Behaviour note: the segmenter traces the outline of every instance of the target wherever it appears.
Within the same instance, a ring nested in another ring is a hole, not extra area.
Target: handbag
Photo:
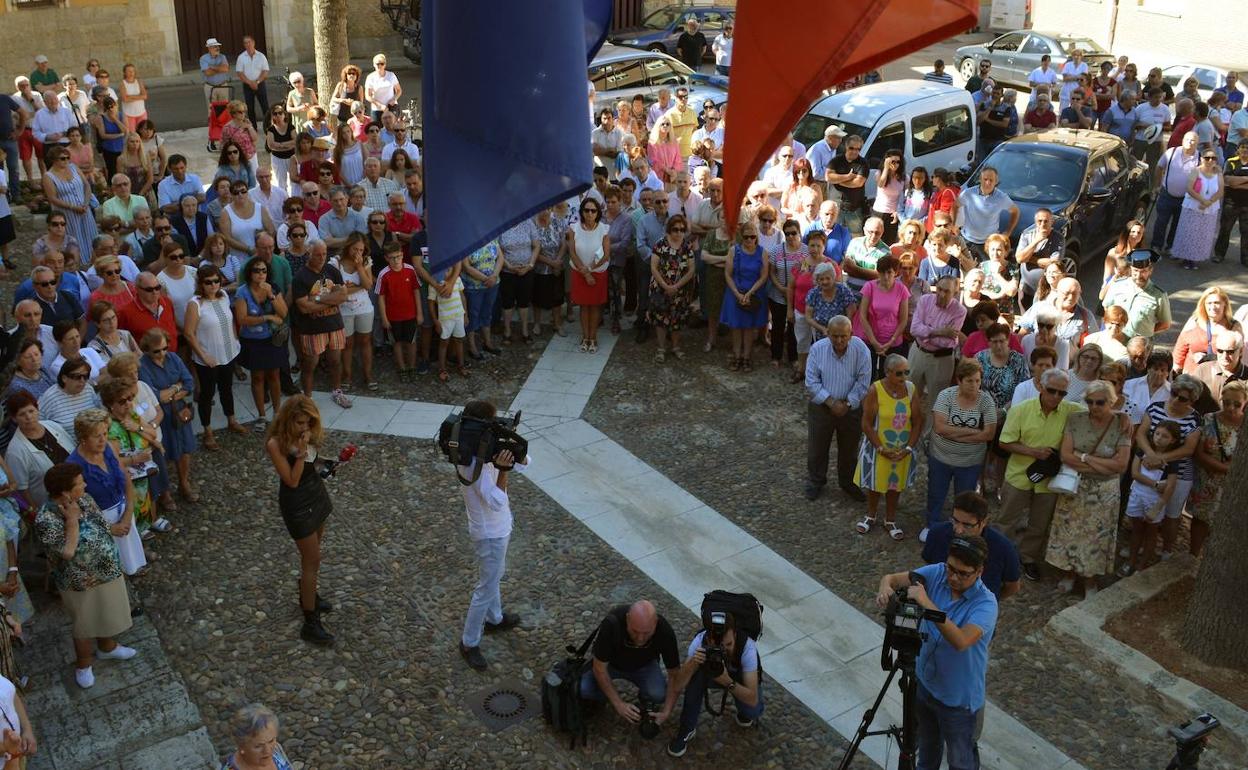
[[[1048,483],[1049,490],[1060,494],[1073,495],[1077,492],[1080,481],[1080,472],[1076,470],[1067,464],[1062,463],[1060,470]],[[1102,431],[1089,454],[1094,453],[1103,440],[1109,429],[1119,419],[1116,413]]]
[[[271,335],[269,340],[274,347],[286,347],[290,336],[290,327],[288,319],[282,319],[281,323],[275,324],[271,322],[268,324]],[[266,300],[261,309],[265,315],[270,315],[274,313],[275,309],[271,300]]]

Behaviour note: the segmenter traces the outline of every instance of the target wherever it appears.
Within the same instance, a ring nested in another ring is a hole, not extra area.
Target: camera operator
[[[989,548],[981,536],[955,537],[950,543],[947,561],[923,566],[913,572],[892,573],[881,578],[877,602],[883,608],[898,589],[907,589],[907,597],[924,608],[946,612],[946,620],[939,624],[923,620],[924,639],[916,663],[917,692],[918,770],[937,770],[946,754],[950,770],[977,770],[980,764],[974,736],[978,713],[984,707],[989,646],[994,632],[998,613],[997,599],[981,580]]]
[[[1011,540],[997,529],[988,526],[989,512],[987,500],[976,492],[966,491],[955,496],[953,503],[952,520],[934,525],[930,531],[922,552],[922,558],[927,564],[944,563],[948,557],[950,542],[956,537],[978,536],[984,538],[988,551],[982,577],[985,586],[1001,601],[1017,593],[1021,586],[1021,569],[1018,551]]]
[[[463,488],[469,533],[478,564],[479,576],[472,594],[458,650],[470,667],[478,671],[488,670],[488,663],[479,648],[482,634],[504,631],[519,625],[520,617],[516,614],[503,612],[499,585],[505,569],[506,554],[513,525],[513,518],[507,492],[509,470],[525,470],[529,458],[515,459],[510,450],[502,450],[483,468],[477,481]],[[487,421],[495,419],[497,409],[491,402],[475,399],[464,406],[463,416]],[[476,458],[471,465],[457,465],[456,471],[464,481],[472,477],[477,462]]]
[[[743,644],[738,645],[734,615],[726,613],[723,634],[716,640],[713,630],[703,630],[694,637],[688,648],[686,661],[680,668],[677,690],[684,689],[684,698],[678,732],[667,748],[669,755],[679,757],[685,754],[688,741],[694,736],[707,689],[712,685],[727,690],[734,700],[737,724],[742,727],[753,727],[761,715],[764,707],[759,678],[759,657],[754,640],[745,635]]]
[[[661,725],[671,714],[679,689],[676,685],[680,669],[680,663],[676,637],[670,625],[648,600],[640,600],[631,605],[622,605],[611,609],[601,623],[592,654],[592,667],[583,674],[580,685],[581,697],[596,701],[608,700],[618,715],[632,723],[638,723],[642,716],[638,707],[623,700],[613,683],[614,679],[625,679],[638,687],[640,698],[651,705],[662,703],[660,710],[653,717],[656,725]],[[666,670],[666,680],[659,666],[660,657]]]

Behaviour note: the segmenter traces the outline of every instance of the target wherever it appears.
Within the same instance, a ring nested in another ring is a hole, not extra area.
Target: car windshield
[[[825,129],[830,125],[837,125],[848,135],[857,135],[865,140],[870,132],[869,128],[842,120],[811,113],[807,113],[799,122],[793,130],[794,138],[808,147],[823,139]]]
[[[642,27],[655,30],[667,30],[682,12],[676,8],[668,8],[657,11],[644,19],[642,23]]]
[[[1077,48],[1083,50],[1085,54],[1102,54],[1108,52],[1096,42],[1086,37],[1062,37],[1057,39],[1063,49],[1069,52]]]
[[[1086,156],[1062,152],[1047,151],[1042,147],[1027,144],[1001,145],[984,163],[997,169],[1001,188],[1017,203],[1027,203],[1043,205],[1063,204],[1073,199],[1081,190]],[[978,174],[969,184],[978,184]]]

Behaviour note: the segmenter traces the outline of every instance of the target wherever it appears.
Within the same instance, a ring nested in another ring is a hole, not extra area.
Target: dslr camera
[[[473,461],[477,460],[471,479],[459,478],[461,484],[468,486],[476,482],[484,465],[491,462],[500,451],[509,450],[518,461],[527,456],[527,441],[517,433],[522,413],[516,412],[514,416],[495,416],[488,419],[471,416],[462,410],[447,417],[440,426],[437,442],[440,449],[448,461],[457,466],[473,466]],[[509,466],[499,470],[510,470]]]
[[[638,724],[639,733],[643,739],[650,740],[656,737],[660,733],[660,728],[655,719],[654,713],[660,710],[658,704],[650,701],[644,697],[639,697],[638,706],[640,716]]]
[[[721,675],[725,668],[725,653],[723,641],[727,626],[727,616],[725,612],[719,611],[712,611],[709,616],[710,622],[703,640],[703,647],[706,657],[702,667],[708,678],[712,679]]]

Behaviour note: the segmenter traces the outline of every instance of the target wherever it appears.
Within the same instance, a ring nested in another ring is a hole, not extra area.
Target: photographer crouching
[[[998,607],[996,597],[981,580],[989,549],[981,536],[953,537],[946,562],[926,565],[914,571],[889,574],[881,579],[876,603],[883,608],[898,589],[906,589],[908,599],[927,609],[945,612],[946,620],[938,625],[924,619],[921,630],[925,635],[915,666],[918,683],[917,694],[918,770],[938,770],[946,754],[950,770],[978,770],[979,764],[978,749],[974,737],[978,712],[984,707],[989,646],[996,626]]]
[[[679,655],[675,633],[667,620],[659,613],[650,601],[640,600],[630,605],[622,605],[611,609],[601,623],[593,647],[591,668],[585,671],[580,683],[581,698],[599,702],[606,699],[619,716],[631,723],[641,723],[650,739],[671,714],[679,690],[677,686],[680,669]],[[641,708],[622,699],[613,683],[614,679],[625,679],[638,687]],[[666,678],[659,666],[660,659],[666,672]]]
[[[508,493],[508,474],[512,469],[522,471],[527,467],[528,457],[515,458],[511,449],[501,449],[489,461],[474,456],[469,464],[455,466],[462,485],[469,532],[478,565],[479,577],[473,590],[458,650],[470,667],[478,671],[488,670],[488,663],[480,651],[481,634],[504,631],[519,625],[520,617],[516,614],[502,611],[500,584],[505,570],[507,550],[513,526],[513,520]],[[464,419],[487,423],[496,421],[496,407],[488,401],[475,400],[466,404],[461,415]]]
[[[689,740],[693,738],[708,688],[712,686],[726,691],[734,700],[737,724],[742,727],[754,727],[764,708],[759,677],[759,656],[754,640],[742,633],[743,643],[739,644],[735,619],[732,613],[712,613],[711,628],[698,632],[688,647],[686,660],[678,674],[678,689],[684,689],[684,698],[678,731],[666,750],[670,756],[679,757],[685,754]]]

